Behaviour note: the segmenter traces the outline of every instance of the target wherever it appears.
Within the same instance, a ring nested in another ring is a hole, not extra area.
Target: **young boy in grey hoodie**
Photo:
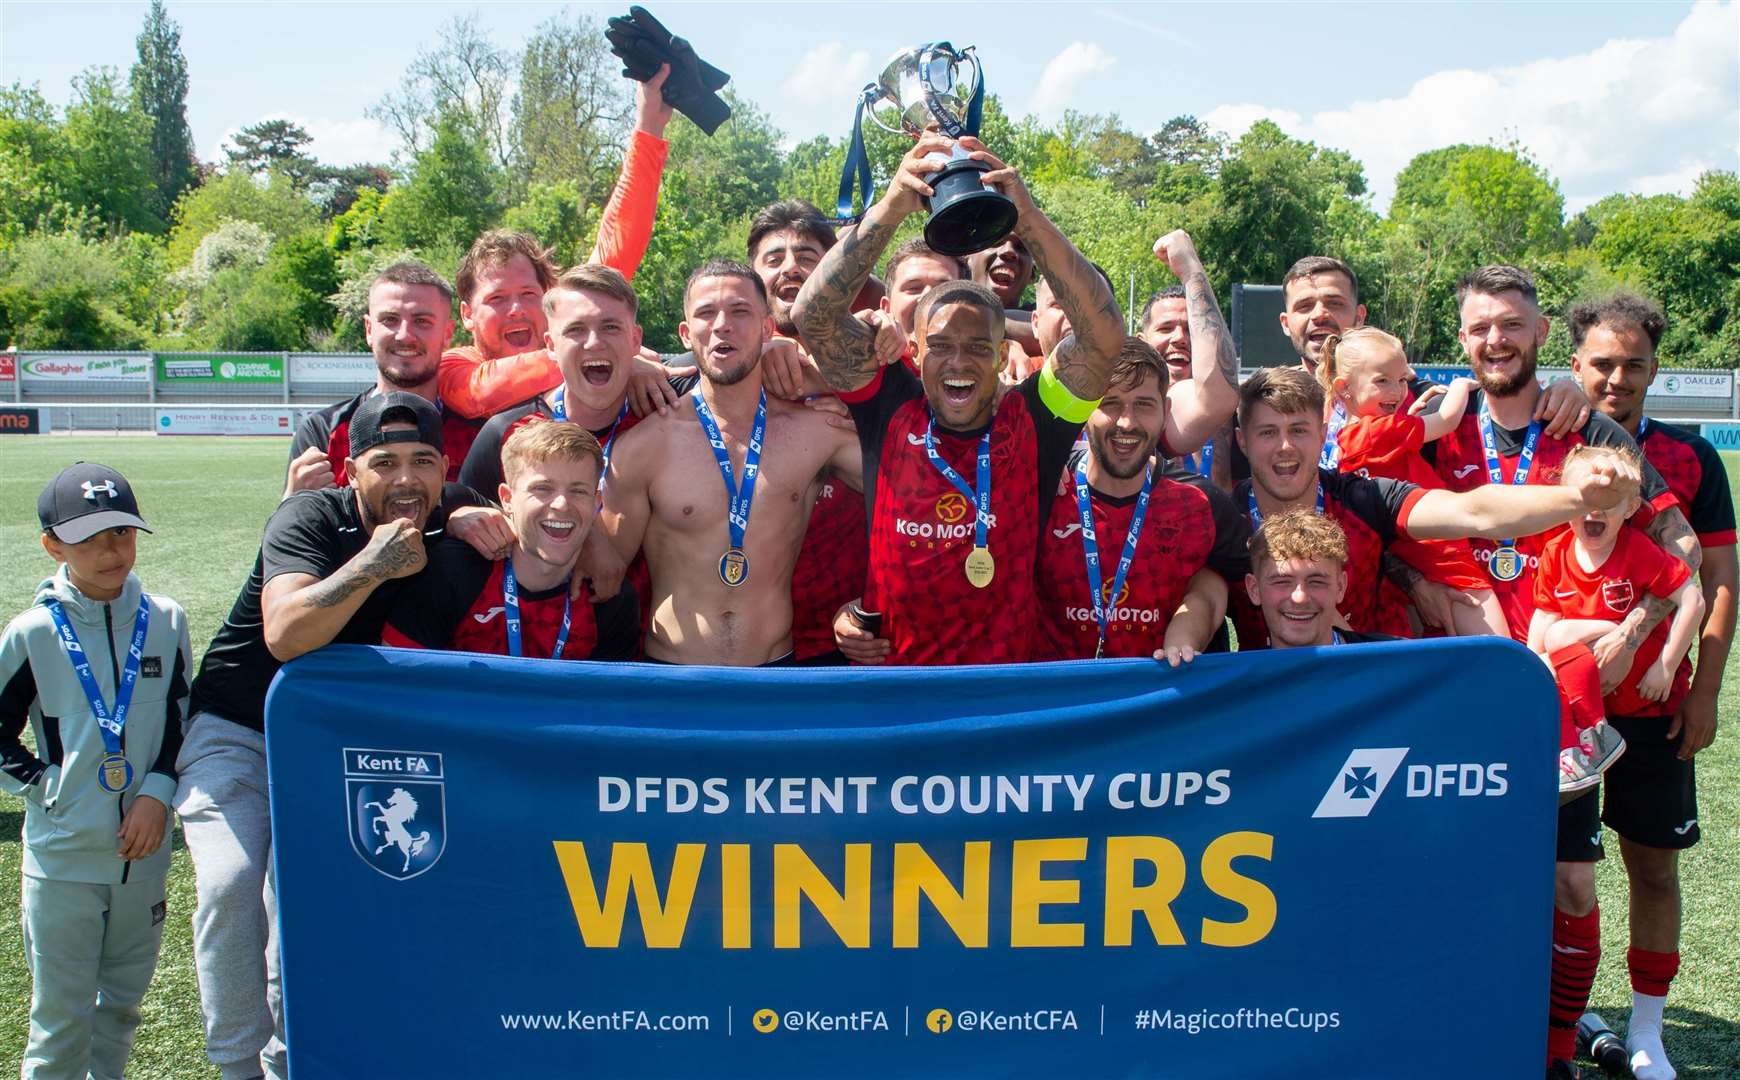
[[[137,531],[148,532],[130,487],[118,471],[80,462],[59,473],[37,500],[43,546],[61,566],[38,590],[35,604],[0,632],[0,787],[26,800],[22,893],[24,946],[34,985],[22,1078],[121,1078],[140,1017],[139,1005],[154,971],[160,946],[171,845],[165,843],[192,662],[185,612],[174,600],[145,594],[133,571]],[[35,753],[20,740],[26,722],[35,732]]]

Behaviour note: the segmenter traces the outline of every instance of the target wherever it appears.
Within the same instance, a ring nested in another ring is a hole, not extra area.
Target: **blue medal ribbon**
[[[1342,404],[1338,401],[1327,425],[1325,439],[1320,455],[1320,467],[1338,471],[1341,454],[1338,439],[1339,434],[1349,421],[1348,413]]]
[[[149,622],[149,597],[142,593],[126,660],[123,666],[112,711],[104,701],[88,656],[59,601],[45,600],[62,647],[73,667],[99,726],[105,750],[105,758],[98,774],[99,787],[118,795],[130,785],[133,774],[132,766],[124,759],[123,734],[132,696],[138,679]],[[120,773],[118,785],[111,782],[110,768]]]
[[[1093,522],[1091,498],[1084,462],[1076,470],[1076,488],[1087,574],[1092,600],[1092,609],[1100,629],[1095,659],[1102,657],[1108,632],[1109,613],[1102,589],[1102,573],[1096,533]],[[1129,569],[1132,564],[1151,497],[1153,472],[1151,464],[1145,471],[1144,482],[1134,510],[1121,557],[1113,580],[1109,603],[1114,606],[1123,590]]]
[[[626,397],[617,416],[612,423],[602,446],[602,465],[599,480],[600,494],[608,471],[613,445],[621,424],[628,413],[630,406]],[[564,422],[568,420],[565,404],[566,384],[555,389],[551,403],[552,417],[555,421]]]
[[[968,486],[964,480],[936,450],[933,433],[934,412],[927,422],[924,443],[929,461],[975,508],[975,549],[988,549],[987,539],[991,493],[991,425],[987,426],[979,442],[976,470],[976,489]]]
[[[1648,429],[1648,418],[1645,416],[1639,418],[1639,424],[1637,433],[1635,440],[1639,445],[1642,442]]]
[[[522,628],[516,576],[511,556],[504,563],[502,588],[505,612],[505,621],[508,655],[515,657],[523,656]],[[561,660],[571,631],[572,591],[565,588],[564,607],[561,627],[553,647],[551,659]]]
[[[856,222],[861,215],[854,215],[855,188],[861,190],[863,211],[867,212],[875,200],[874,181],[869,157],[864,143],[862,127],[864,110],[871,101],[875,100],[878,92],[876,85],[872,83],[861,92],[856,104],[851,140],[844,163],[837,199],[836,218],[842,222]]]
[[[746,579],[747,562],[743,555],[744,540],[752,504],[766,426],[766,397],[764,389],[760,393],[754,425],[746,452],[742,483],[739,487],[729,453],[718,425],[702,394],[701,387],[697,386],[691,395],[700,421],[706,433],[721,471],[729,498],[728,520],[730,547],[720,564],[721,577],[728,586],[735,587]]]
[[[1263,519],[1254,495],[1254,480],[1247,492],[1249,517],[1253,531],[1260,528]],[[1324,512],[1326,503],[1324,490],[1320,481],[1317,489],[1316,512],[1320,514]]]
[[[1200,476],[1211,479],[1212,465],[1214,454],[1214,442],[1212,437],[1203,447],[1198,455],[1194,458],[1193,464]]]
[[[1492,421],[1486,402],[1483,397],[1478,416],[1478,420],[1490,483],[1500,485],[1506,484],[1497,450]],[[1536,448],[1543,426],[1538,419],[1531,423],[1525,438],[1511,482],[1514,486],[1522,486],[1527,482]],[[1515,548],[1515,537],[1498,541],[1499,548]]]

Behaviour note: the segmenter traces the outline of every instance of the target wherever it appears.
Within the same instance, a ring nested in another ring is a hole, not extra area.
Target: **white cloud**
[[[398,138],[375,120],[364,118],[333,119],[282,113],[270,113],[256,119],[253,124],[273,119],[284,119],[300,126],[312,137],[306,150],[324,164],[341,165],[387,162],[399,144]],[[205,160],[219,162],[227,159],[226,147],[242,128],[238,127],[225,131],[209,150]]]
[[[803,102],[825,102],[831,105],[841,102],[850,102],[859,90],[875,76],[867,50],[853,50],[848,53],[845,44],[839,41],[829,41],[816,46],[804,54],[781,85],[782,93]]]
[[[1566,192],[1687,191],[1702,167],[1737,168],[1734,132],[1740,128],[1740,3],[1704,0],[1694,5],[1670,37],[1646,39],[1615,39],[1581,55],[1537,60],[1516,67],[1436,72],[1419,80],[1401,97],[1356,102],[1306,117],[1290,110],[1255,104],[1224,105],[1208,113],[1204,120],[1236,136],[1258,117],[1270,117],[1290,134],[1349,151],[1363,163],[1379,209],[1387,207],[1396,173],[1417,153],[1450,144],[1517,141],[1540,161]],[[1587,204],[1590,197],[1567,195],[1568,211]]]
[[[1078,87],[1092,76],[1111,69],[1117,60],[1095,43],[1077,41],[1070,44],[1048,61],[1036,85],[1031,102],[1031,111],[1042,118],[1054,118],[1073,102]]]

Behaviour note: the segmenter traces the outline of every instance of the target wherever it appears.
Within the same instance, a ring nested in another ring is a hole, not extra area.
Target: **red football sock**
[[[1553,947],[1547,1052],[1548,1065],[1555,1059],[1574,1060],[1576,1024],[1587,1007],[1600,956],[1600,933],[1599,910],[1596,906],[1587,915],[1577,916],[1555,909],[1552,941]]]
[[[1667,953],[1651,951],[1633,947],[1627,951],[1627,963],[1630,975],[1632,989],[1638,993],[1664,998],[1669,993],[1669,985],[1679,969],[1680,955],[1678,951]]]
[[[1605,717],[1601,691],[1600,670],[1589,647],[1581,642],[1554,651],[1549,657],[1561,698],[1561,750],[1578,744],[1577,733],[1591,727]]]

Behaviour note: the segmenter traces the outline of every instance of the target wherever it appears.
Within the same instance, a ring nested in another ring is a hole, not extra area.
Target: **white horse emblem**
[[[377,837],[384,837],[384,841],[374,849],[374,855],[380,855],[390,847],[396,847],[404,857],[403,872],[409,872],[412,858],[422,853],[430,841],[430,833],[426,830],[414,835],[404,826],[416,817],[419,808],[416,801],[405,789],[396,787],[384,805],[379,802],[364,803],[363,810],[373,809],[380,812],[371,821],[370,832]]]

